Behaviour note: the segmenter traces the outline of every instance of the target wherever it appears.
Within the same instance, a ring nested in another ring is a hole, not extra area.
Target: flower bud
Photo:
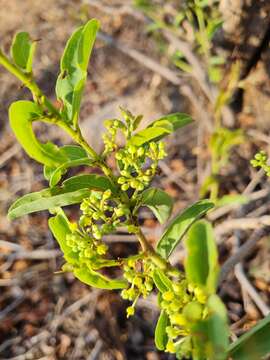
[[[139,147],[141,148],[138,148],[137,153],[138,157],[142,157],[144,155],[145,151],[143,147]]]
[[[123,191],[127,191],[129,189],[129,185],[126,183],[122,185],[121,188]]]
[[[174,298],[174,293],[171,291],[167,291],[162,294],[162,298],[166,301],[172,301]]]
[[[175,345],[174,344],[172,340],[169,340],[166,347],[166,352],[173,353],[177,352],[176,351]]]
[[[202,316],[203,307],[202,306],[199,302],[195,301],[192,301],[185,306],[183,310],[183,314],[187,321],[191,321],[194,322],[200,320]]]
[[[134,315],[135,314],[135,310],[133,306],[129,306],[126,310],[127,316],[128,319],[129,317]]]
[[[97,251],[98,255],[102,255],[106,254],[106,253],[108,249],[108,248],[105,244],[101,244],[97,246]]]
[[[184,315],[183,317],[183,314],[178,313],[171,315],[171,322],[176,325],[183,326],[185,326],[187,324],[187,320],[186,319]]]
[[[111,190],[109,189],[107,189],[103,194],[103,200],[106,200],[110,198],[112,194]]]

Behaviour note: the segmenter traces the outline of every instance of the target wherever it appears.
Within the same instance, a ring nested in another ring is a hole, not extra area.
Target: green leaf
[[[158,350],[165,350],[168,341],[168,337],[166,331],[166,327],[169,326],[170,322],[168,316],[164,310],[163,309],[160,314],[155,330],[155,344]]]
[[[230,345],[228,353],[230,357],[235,360],[258,360],[270,354],[270,314],[260,321],[250,330],[243,335],[236,341]]]
[[[208,290],[208,293],[215,293],[218,275],[218,256],[213,229],[210,223],[202,220],[192,225],[188,232],[185,243],[187,250],[187,254],[185,262],[185,270],[188,281],[195,285],[200,285],[204,287]]]
[[[18,208],[27,204],[41,199],[45,197],[49,197],[51,194],[51,189],[44,189],[38,192],[35,192],[27,194],[17,199],[10,207],[8,211],[9,211],[10,214],[14,209]]]
[[[127,284],[126,280],[122,279],[110,279],[84,265],[82,266],[73,270],[75,277],[79,279],[82,282],[86,284],[96,288],[112,290],[117,289],[122,289],[126,288],[128,284]]]
[[[73,161],[78,161],[81,159],[85,160],[87,158],[89,162],[85,165],[91,165],[91,161],[88,158],[88,156],[86,152],[82,147],[75,145],[66,145],[60,148],[60,152],[64,155],[66,160],[59,166],[57,167],[49,167],[45,165],[44,168],[44,176],[50,183],[50,187],[55,186],[60,180],[62,176],[66,171],[66,169],[73,166],[78,166]],[[51,179],[53,175],[54,179]]]
[[[138,206],[146,206],[151,209],[158,220],[161,224],[165,222],[169,217],[171,214],[173,203],[173,201],[171,197],[165,192],[159,189],[154,188],[150,188],[146,190],[141,194],[141,195]]]
[[[227,312],[225,306],[217,295],[213,293],[209,298],[207,302],[208,313],[209,313],[208,317],[204,320],[199,321],[191,325],[191,330],[193,335],[194,351],[193,357],[197,359],[220,360],[227,360],[227,351],[229,343],[229,329],[228,325]]]
[[[128,143],[137,146],[141,146],[151,141],[157,141],[168,135],[172,133],[178,129],[192,122],[192,118],[188,115],[183,113],[175,113],[163,117],[157,120],[152,123],[145,129],[138,132],[130,139]]]
[[[75,145],[65,145],[59,150],[70,160],[77,160],[82,158],[87,157],[87,153],[81,146]]]
[[[163,258],[167,259],[178,244],[184,236],[192,224],[207,213],[215,205],[207,200],[201,200],[191,206],[175,217],[173,221],[169,225],[162,236],[157,246],[157,251]]]
[[[48,222],[49,226],[50,229],[58,243],[64,255],[65,260],[69,263],[73,265],[78,264],[79,262],[78,254],[73,251],[72,250],[67,244],[66,238],[68,234],[71,234],[72,232],[70,229],[70,224],[68,220],[63,211],[61,211],[55,216],[50,218]]]
[[[76,278],[77,278],[84,283],[97,288],[106,289],[121,289],[127,287],[127,282],[123,279],[110,279],[95,271],[85,265],[81,265],[81,263],[77,253],[73,252],[71,248],[67,245],[66,236],[71,233],[70,224],[67,218],[62,210],[60,210],[57,215],[49,219],[49,226],[54,236],[58,242],[66,260],[69,264],[74,265],[73,272]]]
[[[114,193],[116,190],[107,177],[94,174],[90,174],[86,175],[80,175],[72,177],[64,181],[61,187],[56,187],[25,195],[14,202],[8,212],[9,219],[13,219],[31,213],[43,210],[52,209],[58,207],[66,206],[79,203],[86,197],[90,195],[90,190],[97,190],[104,191],[110,188]]]
[[[24,196],[15,202],[10,208],[8,212],[8,217],[12,220],[21,216],[35,212],[66,206],[79,203],[86,197],[90,195],[90,190],[84,188],[79,190],[73,191],[66,191],[66,189],[52,188],[54,189],[46,189],[36,193],[28,194]]]
[[[75,126],[78,120],[80,106],[82,95],[87,77],[87,69],[89,60],[99,26],[99,22],[93,18],[83,26],[77,29],[72,35],[68,41],[62,57],[60,69],[61,71],[56,84],[56,93],[57,97],[63,104],[63,109],[62,113],[68,123],[73,123]]]
[[[153,273],[153,280],[158,290],[162,293],[173,289],[171,280],[167,277],[161,269],[155,268],[154,272]]]
[[[50,177],[50,181],[49,183],[50,187],[53,187],[58,184],[61,179],[62,175],[65,173],[68,168],[76,167],[82,165],[87,165],[89,166],[94,162],[87,157],[79,159],[69,161],[64,163],[55,169],[52,173]]]
[[[32,122],[43,116],[40,109],[38,105],[32,102],[28,101],[19,101],[12,103],[9,109],[9,114],[10,124],[13,131],[17,139],[24,149],[29,156],[39,162],[49,167],[56,167],[60,165],[67,160],[66,156],[62,154],[59,148],[55,145],[51,143],[43,144],[38,141],[33,131],[32,126]]]
[[[67,191],[74,191],[80,189],[93,189],[103,191],[107,191],[105,190],[109,189],[113,192],[111,193],[116,193],[117,191],[116,187],[111,182],[109,179],[103,176],[98,175],[94,174],[84,174],[80,175],[74,176],[66,180],[62,183],[63,188]]]
[[[34,53],[35,52],[36,42],[31,42],[29,34],[26,32],[21,32],[16,34],[13,40],[11,48],[11,55],[15,64],[27,73],[31,73],[32,71],[32,65]]]

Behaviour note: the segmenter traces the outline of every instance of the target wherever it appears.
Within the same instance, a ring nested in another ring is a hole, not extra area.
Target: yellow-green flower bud
[[[139,181],[135,180],[131,180],[130,185],[133,189],[137,189],[140,185]]]
[[[132,155],[133,155],[137,152],[137,148],[133,145],[130,145],[128,148],[128,152]]]
[[[155,142],[151,142],[149,145],[151,150],[154,152],[158,151],[157,150],[157,144]]]
[[[135,233],[139,230],[138,229],[135,225],[128,225],[127,228],[128,232],[131,233]]]
[[[166,301],[172,301],[174,298],[174,293],[171,291],[167,291],[162,294],[162,298]]]
[[[166,352],[173,353],[177,352],[176,351],[175,345],[174,344],[172,340],[169,340],[166,347]]]
[[[145,151],[143,147],[139,147],[141,148],[138,148],[137,155],[140,157],[144,155]]]
[[[180,284],[176,283],[173,283],[172,285],[173,289],[177,294],[181,294],[183,290]]]
[[[181,307],[181,305],[182,305],[180,301],[176,300],[175,300],[171,302],[169,306],[169,309],[174,312],[178,311]]]
[[[129,185],[125,183],[125,184],[122,185],[121,188],[123,191],[127,191],[129,189]]]
[[[103,194],[103,200],[106,200],[110,198],[112,194],[111,190],[109,189],[107,189]]]
[[[119,185],[120,184],[124,184],[126,182],[126,178],[124,177],[119,177],[118,180]]]
[[[128,293],[127,289],[124,289],[123,291],[122,289],[121,296],[124,300],[128,300]]]
[[[94,231],[93,230],[93,235],[95,239],[100,240],[102,237],[102,235],[100,231],[98,230]]]
[[[106,253],[108,249],[108,248],[105,244],[101,244],[97,246],[97,251],[98,255],[102,255],[106,254]]]
[[[123,154],[121,152],[117,152],[115,155],[115,157],[118,161],[119,160],[123,159]]]
[[[134,315],[135,314],[135,310],[133,306],[129,306],[126,310],[127,314],[127,318],[129,318],[129,317]]]
[[[136,285],[138,288],[141,287],[142,283],[142,278],[138,276],[136,276],[133,281],[134,285]]]
[[[115,208],[114,211],[117,217],[120,217],[124,215],[125,213],[123,208]]]
[[[187,321],[184,315],[179,313],[175,313],[177,314],[173,314],[170,319],[173,324],[181,326],[185,326],[187,323]]]
[[[188,321],[195,321],[193,322],[200,320],[202,316],[203,307],[202,306],[199,302],[195,301],[193,301],[189,303],[183,308],[183,314]]]
[[[73,222],[71,223],[70,224],[70,230],[73,232],[77,230],[78,228],[78,227],[77,223]]]
[[[167,333],[169,338],[173,340],[173,339],[178,338],[176,337],[180,334],[179,333],[176,328],[172,327],[173,326],[170,326],[166,327],[166,333]]]
[[[198,287],[197,286],[194,290],[194,293],[196,298],[201,304],[205,304],[207,300],[207,295],[204,290]]]

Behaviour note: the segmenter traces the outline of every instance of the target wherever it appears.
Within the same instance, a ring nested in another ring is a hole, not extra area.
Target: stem
[[[9,60],[0,49],[0,64],[8,71],[12,74],[23,83],[24,86],[28,88],[31,92],[35,101],[42,105],[52,114],[53,114],[54,118],[47,118],[43,121],[56,124],[67,132],[75,142],[82,146],[86,151],[93,159],[97,160],[97,165],[102,169],[106,176],[110,177],[115,183],[114,177],[111,170],[103,161],[90,145],[86,141],[83,137],[80,130],[77,125],[76,130],[72,129],[69,125],[62,120],[61,116],[58,111],[48,99],[44,94],[37,84],[33,79],[31,74],[26,74]]]
[[[83,137],[81,133],[81,131],[76,131],[72,128],[65,122],[61,119],[55,119],[55,121],[51,121],[60,127],[68,133],[72,139],[84,149],[90,156],[92,158],[96,160],[100,160],[98,155],[95,151],[86,141]]]
[[[164,259],[156,252],[152,246],[147,240],[140,228],[139,227],[137,234],[136,234],[142,248],[142,249],[155,265],[161,269],[167,272],[169,275],[176,276],[180,275],[180,272],[168,262]]]

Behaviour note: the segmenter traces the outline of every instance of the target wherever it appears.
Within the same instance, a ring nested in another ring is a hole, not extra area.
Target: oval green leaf
[[[19,32],[14,36],[11,48],[11,55],[15,64],[27,73],[31,73],[32,71],[32,65],[34,53],[35,52],[36,42],[32,42],[28,33],[26,32]]]
[[[78,254],[73,251],[72,250],[67,244],[66,238],[69,233],[70,235],[72,231],[70,229],[70,224],[68,220],[63,211],[61,211],[55,216],[50,218],[48,222],[51,231],[58,243],[64,255],[65,260],[69,263],[73,265],[78,264],[79,262]]]
[[[171,290],[172,290],[172,284],[171,280],[167,277],[161,269],[156,268],[153,273],[153,280],[157,288],[160,292],[161,293]]]
[[[99,26],[99,22],[93,18],[83,26],[77,29],[72,35],[68,41],[62,57],[60,69],[61,71],[56,84],[56,93],[57,97],[64,105],[62,113],[68,123],[77,124],[82,95],[87,77],[87,69],[89,60]]]
[[[18,101],[11,104],[9,110],[9,114],[10,124],[13,131],[17,139],[24,149],[29,156],[39,162],[49,167],[53,168],[58,166],[67,161],[67,157],[63,154],[57,146],[51,143],[43,144],[38,141],[33,131],[32,126],[32,122],[38,119],[43,116],[41,110],[37,104],[29,101]]]
[[[166,327],[169,326],[170,321],[169,320],[168,316],[164,310],[160,312],[160,314],[155,330],[155,344],[158,350],[163,351],[161,350],[165,350],[168,340],[168,336],[166,332]]]
[[[137,146],[141,146],[151,141],[157,141],[179,129],[193,121],[189,115],[182,113],[173,113],[175,114],[170,114],[159,119],[150,124],[147,128],[138,132],[129,140],[129,144]]]
[[[28,194],[24,196],[15,202],[10,208],[8,212],[8,217],[12,220],[21,216],[35,212],[44,210],[53,209],[57,207],[61,207],[79,203],[86,197],[90,195],[90,190],[85,188],[80,190],[72,191],[67,192],[65,189],[57,188],[50,189],[46,189],[36,193]]]
[[[81,175],[72,177],[64,181],[61,187],[56,187],[29,194],[26,195],[15,201],[8,211],[8,215],[11,220],[21,216],[38,211],[52,209],[58,207],[66,206],[79,203],[86,197],[90,195],[90,190],[97,190],[104,191],[111,188],[112,192],[116,192],[115,188],[111,183],[109,179],[103,176],[93,174]]]
[[[158,220],[161,224],[165,222],[169,217],[171,214],[173,203],[173,201],[171,197],[165,192],[159,189],[153,188],[149,188],[142,193],[140,199],[139,198],[139,203],[136,208],[140,206],[146,206],[153,211],[154,214]]]
[[[184,236],[192,224],[207,213],[215,205],[207,200],[201,200],[191,206],[175,217],[173,221],[169,225],[162,236],[157,246],[157,251],[163,258],[167,259],[178,244]]]
[[[66,160],[64,163],[63,163],[58,167],[54,167],[54,168],[46,166],[45,164],[44,169],[44,176],[50,183],[51,187],[56,185],[60,180],[63,174],[64,173],[65,173],[68,166],[64,167],[63,164],[65,164],[78,160],[88,158],[88,156],[86,152],[82,147],[75,145],[66,145],[60,148],[60,152],[65,156]],[[51,180],[51,178],[54,174],[55,179]],[[61,168],[63,165],[63,169],[61,169]]]
[[[250,330],[244,334],[236,341],[230,345],[228,353],[230,357],[234,360],[246,360],[261,359],[266,356],[270,354],[270,340],[269,342],[270,334],[270,314],[260,321]]]
[[[224,360],[228,359],[227,352],[229,344],[229,329],[226,309],[224,305],[220,299],[216,294],[212,294],[209,298],[206,304],[208,311],[208,316],[204,320],[198,321],[191,325],[191,330],[194,347],[194,359],[196,354],[197,358],[201,359],[218,360]]]
[[[112,183],[107,177],[99,175],[93,174],[84,174],[80,175],[74,176],[66,180],[62,183],[63,188],[67,191],[74,191],[80,189],[93,189],[103,191],[107,191],[105,190],[109,189],[113,192],[111,193],[116,193],[117,191],[116,187]]]
[[[185,270],[188,281],[195,285],[200,285],[206,288],[209,294],[215,293],[216,289],[218,275],[219,271],[217,247],[215,242],[213,229],[210,223],[202,220],[192,225],[188,232],[185,242],[187,253],[185,263]]]
[[[123,279],[110,279],[84,265],[78,268],[75,268],[73,272],[75,277],[79,279],[82,282],[86,284],[96,288],[112,290],[117,289],[123,289],[127,287],[127,281]]]
[[[85,165],[92,166],[90,165],[94,162],[87,157],[79,159],[69,161],[64,163],[55,169],[51,174],[49,183],[50,187],[53,187],[57,185],[61,179],[62,175],[66,172],[68,168],[76,167],[78,166]]]

